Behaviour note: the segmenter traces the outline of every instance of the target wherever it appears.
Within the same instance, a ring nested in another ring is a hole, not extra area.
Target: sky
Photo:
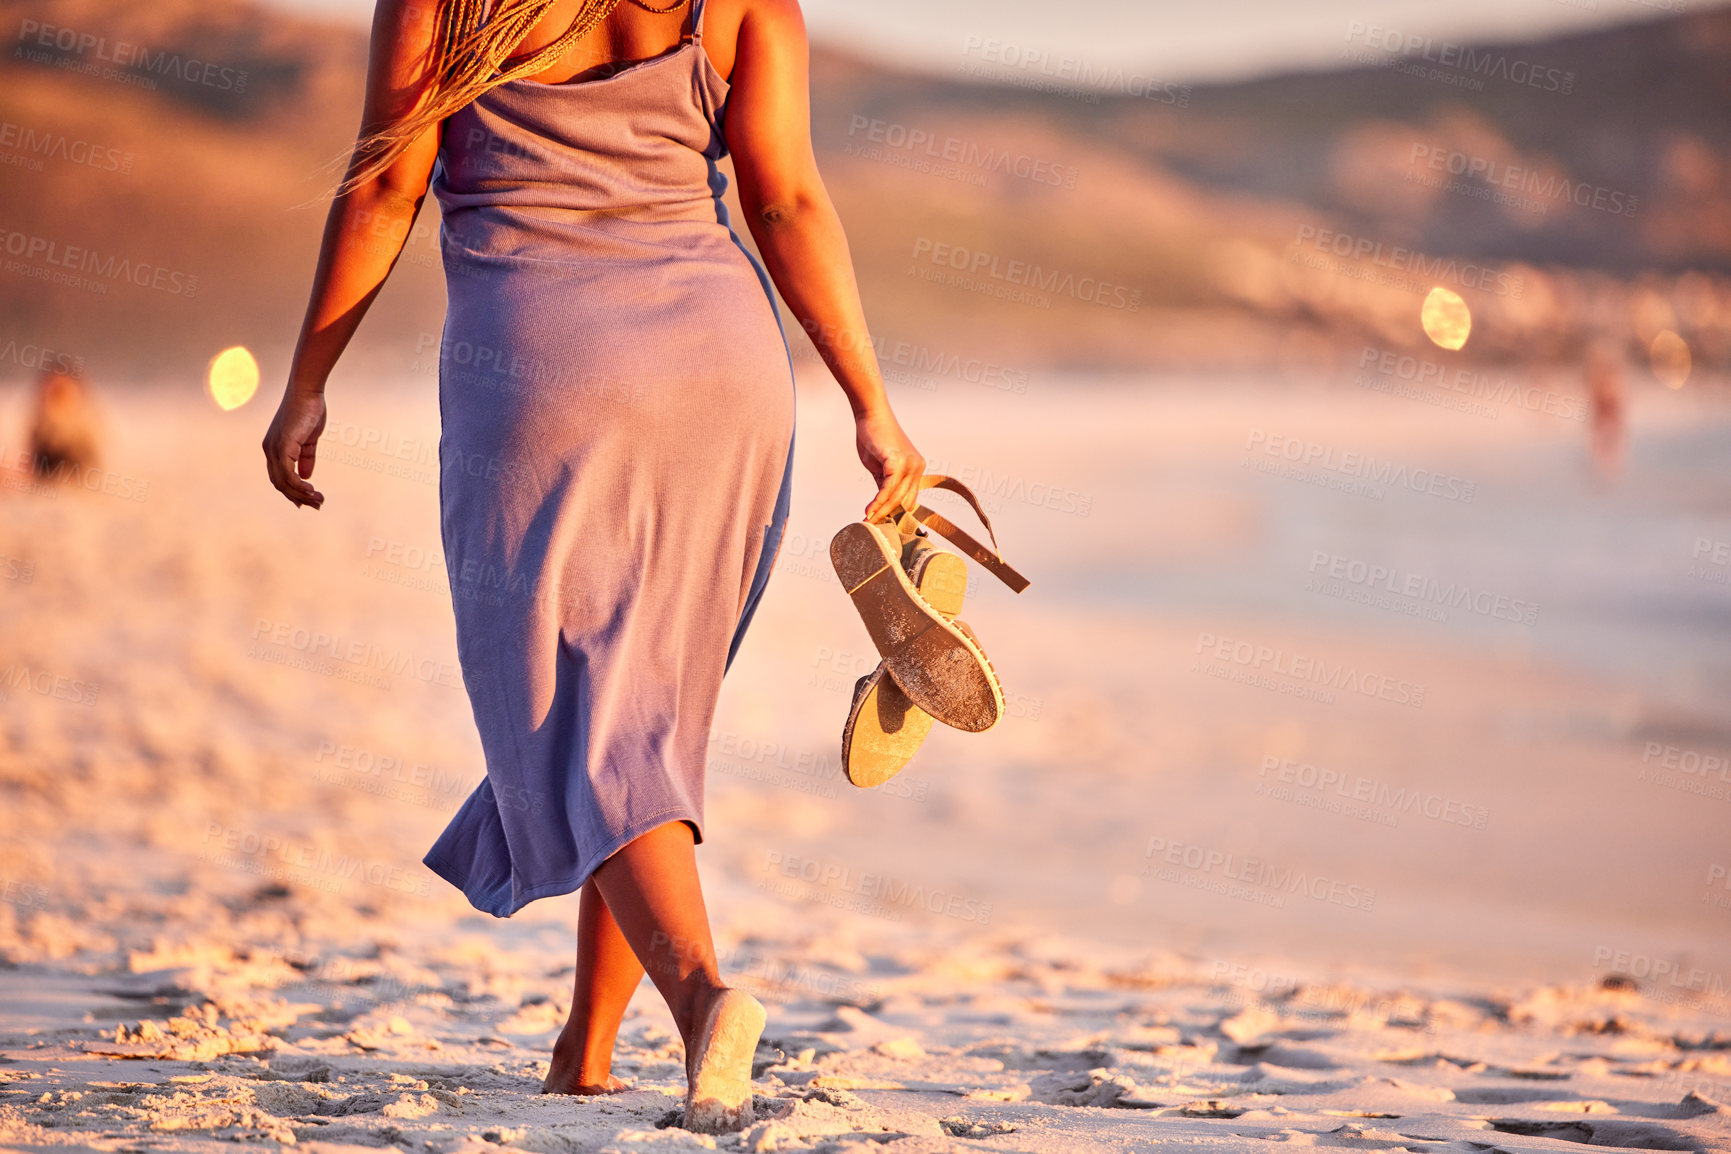
[[[1462,41],[1484,42],[1529,39],[1575,30],[1656,18],[1686,4],[1690,11],[1726,6],[1731,0],[1188,0],[851,0],[802,0],[812,39],[934,72],[954,72],[973,61],[1011,59],[1028,52],[1046,53],[1048,61],[1068,56],[1093,68],[1135,68],[1164,81],[1190,83],[1334,66],[1354,23]],[[372,0],[266,0],[278,8],[367,21],[373,8]]]

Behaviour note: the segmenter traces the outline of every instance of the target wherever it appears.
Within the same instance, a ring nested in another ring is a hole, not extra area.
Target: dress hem
[[[592,864],[566,879],[541,883],[525,889],[517,889],[514,875],[511,889],[500,888],[481,895],[471,892],[459,867],[447,858],[429,851],[422,863],[461,891],[474,908],[498,918],[509,918],[533,901],[548,897],[559,896],[579,890],[602,864],[626,845],[654,829],[677,820],[689,822],[694,830],[694,845],[703,843],[702,821],[685,807],[664,812],[637,823],[607,842]],[[495,892],[503,901],[489,901]]]

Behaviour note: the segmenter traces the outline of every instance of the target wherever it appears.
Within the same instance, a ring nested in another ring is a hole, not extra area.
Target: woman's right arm
[[[325,498],[308,480],[313,470],[316,444],[325,424],[324,388],[328,375],[396,262],[427,191],[439,143],[439,129],[434,126],[420,136],[384,172],[334,199],[328,214],[310,297],[282,401],[262,444],[271,481],[293,504],[319,507]],[[436,40],[436,5],[428,0],[377,0],[373,22],[360,139],[405,117],[415,107],[433,59]],[[349,172],[353,172],[358,160],[351,157]]]

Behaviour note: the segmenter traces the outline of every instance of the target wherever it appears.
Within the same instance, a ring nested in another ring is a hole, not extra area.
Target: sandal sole
[[[1003,690],[987,658],[970,634],[958,628],[920,595],[900,563],[901,544],[888,539],[884,530],[865,522],[854,522],[837,533],[830,546],[832,565],[855,605],[891,677],[914,705],[943,723],[968,732],[981,732],[997,722],[1005,710]]]
[[[873,788],[882,784],[904,769],[930,732],[934,718],[909,700],[880,662],[876,670],[858,680],[842,737],[842,769],[850,783],[861,788]],[[902,558],[914,586],[930,605],[947,618],[953,618],[960,612],[967,588],[968,575],[965,561],[958,555],[922,543],[918,547],[904,546]]]

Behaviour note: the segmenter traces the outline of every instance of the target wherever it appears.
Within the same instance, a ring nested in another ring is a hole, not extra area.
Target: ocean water
[[[1634,389],[1626,460],[1614,478],[1594,471],[1585,423],[1508,404],[1471,415],[1322,378],[1277,380],[1196,376],[1107,382],[1040,380],[1019,396],[957,381],[897,394],[904,422],[932,463],[976,484],[1009,558],[1034,580],[1019,598],[981,573],[965,610],[1011,692],[1011,716],[983,736],[937,729],[908,770],[903,796],[866,796],[832,775],[852,681],[876,662],[824,558],[823,545],[869,496],[839,399],[812,382],[802,389],[799,471],[789,549],[725,695],[712,794],[748,849],[719,849],[731,880],[795,905],[847,905],[881,918],[905,890],[953,891],[992,907],[993,924],[1236,959],[1270,950],[1315,963],[1592,979],[1622,953],[1690,959],[1731,973],[1731,917],[1721,896],[1731,805],[1731,745],[1731,595],[1719,543],[1730,539],[1731,410],[1722,391]],[[934,924],[975,933],[982,928],[940,912]],[[931,501],[967,525],[960,504],[939,493]],[[1567,399],[1570,381],[1534,382]]]

